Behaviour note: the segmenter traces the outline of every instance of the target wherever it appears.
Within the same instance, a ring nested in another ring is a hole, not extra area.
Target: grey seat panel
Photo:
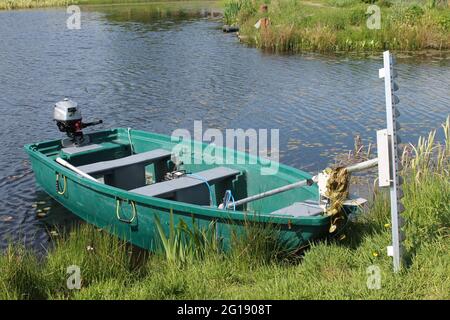
[[[90,145],[78,147],[69,147],[61,149],[62,152],[66,154],[71,155],[82,152],[98,149],[103,147],[102,146],[97,144],[92,144]]]
[[[217,167],[215,168],[195,173],[195,176],[184,176],[180,178],[162,182],[131,190],[130,191],[143,195],[150,196],[166,196],[179,191],[200,186],[205,184],[205,179],[209,184],[213,184],[219,181],[238,175],[240,171],[225,167]]]
[[[142,164],[149,164],[161,160],[165,158],[170,158],[171,152],[166,150],[160,149],[157,149],[150,151],[133,155],[118,159],[107,161],[98,162],[86,165],[80,166],[77,168],[88,174],[97,174],[102,173],[124,167],[133,165]]]
[[[325,211],[316,203],[306,202],[296,202],[290,206],[282,208],[278,210],[271,213],[271,214],[276,215],[284,215],[296,217],[306,216],[316,216],[321,214]]]

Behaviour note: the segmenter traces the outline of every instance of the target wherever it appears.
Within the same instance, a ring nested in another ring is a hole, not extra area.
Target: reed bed
[[[4,10],[25,9],[43,7],[49,7],[66,6],[73,3],[77,3],[77,1],[63,0],[0,0],[0,10]]]
[[[225,7],[225,16],[228,24],[233,23],[241,25],[240,40],[246,43],[273,52],[301,52],[305,51],[324,52],[376,52],[387,49],[400,51],[435,50],[450,50],[450,9],[448,5],[444,5],[437,1],[418,1],[406,2],[383,0],[375,1],[353,0],[315,0],[311,1],[291,0],[261,0],[257,1],[243,0],[229,0]],[[377,4],[381,9],[381,23],[379,29],[372,29],[368,27],[368,21],[371,14],[367,13],[369,2]],[[255,28],[255,23],[262,18],[268,18],[270,24],[266,27]],[[263,12],[259,9],[262,3],[268,3],[268,12]]]
[[[18,245],[12,245],[0,255],[0,299],[265,299],[450,299],[450,167],[450,116],[440,130],[444,131],[445,141],[436,143],[434,131],[414,145],[406,146],[402,159],[403,163],[405,218],[405,245],[407,264],[403,271],[394,275],[392,271],[392,258],[387,256],[386,248],[390,243],[390,218],[388,197],[385,190],[375,190],[372,204],[348,226],[343,240],[330,240],[314,243],[300,254],[285,250],[283,245],[277,243],[277,229],[269,226],[262,228],[248,223],[242,232],[233,234],[229,250],[223,253],[214,236],[214,224],[203,230],[189,228],[183,223],[170,225],[170,235],[160,231],[161,242],[160,250],[152,254],[135,248],[90,225],[83,225],[55,241],[54,246],[44,258],[38,258],[33,252]],[[82,281],[80,290],[67,288],[67,268],[70,264],[80,266]],[[367,269],[371,265],[381,269],[381,289],[367,288]]]

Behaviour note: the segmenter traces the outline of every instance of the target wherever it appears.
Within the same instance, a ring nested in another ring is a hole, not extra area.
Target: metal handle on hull
[[[59,178],[60,180],[60,174],[58,173],[56,173],[56,190],[59,195],[64,195],[66,193],[67,189],[67,180],[66,176],[62,175],[63,179],[64,186],[62,192],[60,189]]]
[[[137,211],[136,206],[134,201],[126,200],[122,200],[118,198],[116,200],[116,216],[118,220],[125,223],[130,224],[135,220],[137,215]],[[129,203],[130,203],[132,210],[132,215],[131,219],[127,220],[128,219],[123,219],[120,215],[120,206],[122,201],[126,201]]]

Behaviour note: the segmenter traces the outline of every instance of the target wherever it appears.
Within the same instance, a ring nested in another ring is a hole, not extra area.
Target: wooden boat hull
[[[229,245],[232,231],[239,232],[246,221],[262,224],[271,223],[279,228],[280,241],[284,241],[293,247],[300,247],[315,239],[325,237],[329,234],[330,218],[325,215],[297,217],[271,215],[270,213],[285,205],[298,201],[318,198],[317,186],[309,186],[257,201],[245,210],[223,210],[213,207],[195,205],[153,197],[148,197],[84,178],[72,171],[60,165],[54,160],[61,155],[61,140],[55,140],[24,146],[30,158],[37,183],[55,200],[85,221],[110,232],[125,240],[145,249],[155,250],[159,240],[159,235],[155,223],[156,216],[168,234],[171,211],[176,225],[182,219],[189,227],[196,223],[199,228],[207,228],[212,222],[216,223],[217,236],[222,240],[225,246]],[[307,173],[280,164],[278,172],[275,176],[261,176],[260,171],[260,163],[227,165],[245,172],[247,178],[244,193],[253,194],[310,177]],[[102,149],[94,154],[89,152],[79,154],[67,160],[76,165],[121,157],[129,152],[127,129],[114,129],[94,133],[89,135],[92,142],[102,145]],[[132,130],[133,146],[136,152],[142,152],[156,148],[171,150],[176,143],[170,137],[141,131]],[[236,158],[250,160],[253,156],[243,153],[233,151]],[[212,166],[208,164],[201,163],[190,166],[198,170]],[[205,148],[206,145],[193,141],[191,145]],[[132,219],[134,207],[136,216],[131,223],[125,222]],[[57,177],[59,177],[59,188],[55,187]],[[221,152],[227,149],[217,148]]]

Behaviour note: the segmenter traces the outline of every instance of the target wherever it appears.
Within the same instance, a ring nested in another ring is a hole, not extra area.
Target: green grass
[[[8,10],[19,9],[30,8],[45,7],[60,6],[64,6],[75,2],[77,1],[59,0],[0,0],[0,10]]]
[[[241,3],[239,12],[235,12],[237,5],[233,6],[234,10],[225,9],[228,24],[231,21],[241,26],[240,37],[243,42],[269,51],[280,52],[301,52],[305,51],[326,52],[371,52],[389,49],[400,51],[410,51],[431,49],[436,50],[450,50],[450,8],[431,1],[402,2],[385,0],[381,1],[373,1],[381,7],[381,29],[368,29],[367,24],[368,16],[367,11],[369,4],[361,0],[313,0],[309,1],[295,0],[229,0],[229,3]],[[271,20],[269,27],[257,29],[253,26],[261,17],[267,17]],[[259,13],[259,7],[263,2],[268,4],[269,9],[268,13]]]
[[[234,235],[230,251],[224,254],[217,249],[212,226],[206,230],[188,230],[184,224],[172,225],[172,235],[162,235],[161,250],[154,254],[140,251],[89,225],[83,225],[64,237],[57,239],[45,258],[39,259],[30,251],[18,246],[10,246],[0,257],[0,299],[369,299],[450,299],[450,149],[449,145],[450,119],[443,127],[447,140],[443,145],[434,142],[434,134],[420,140],[417,146],[405,147],[403,159],[405,167],[404,202],[406,209],[404,216],[406,223],[404,229],[406,236],[405,244],[407,265],[399,274],[392,273],[392,258],[387,256],[386,248],[390,243],[390,219],[388,198],[385,191],[376,191],[371,206],[348,227],[345,240],[314,243],[301,255],[283,251],[283,247],[275,243],[277,229],[269,228],[261,229],[249,224],[243,233]],[[82,290],[69,290],[66,286],[67,277],[66,270],[69,265],[77,265],[81,267]],[[367,268],[373,264],[381,269],[381,290],[367,289]]]
[[[133,4],[150,2],[179,1],[185,1],[183,0],[0,0],[0,10],[27,9],[32,8],[53,7],[66,6],[73,4],[80,5],[89,5],[112,4]]]

